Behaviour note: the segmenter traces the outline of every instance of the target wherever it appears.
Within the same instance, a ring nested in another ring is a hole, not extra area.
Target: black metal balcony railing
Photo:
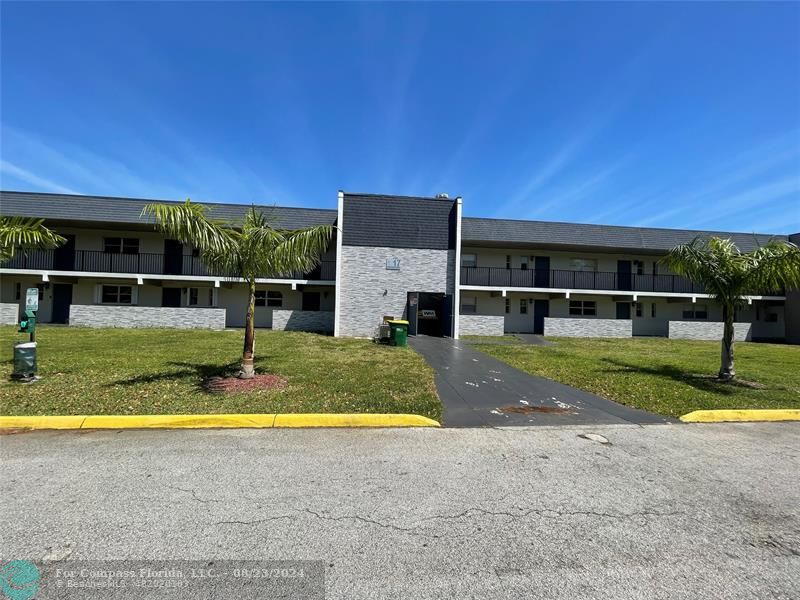
[[[461,285],[505,287],[609,290],[651,292],[703,293],[703,287],[681,276],[669,274],[662,275],[608,272],[599,272],[560,270],[509,269],[494,267],[461,267]]]
[[[57,250],[38,250],[18,254],[12,260],[0,265],[4,268],[43,270],[91,272],[171,275],[212,276],[226,277],[226,274],[209,272],[199,257],[189,255],[177,256],[154,253],[123,254],[98,251],[78,251],[66,254]],[[298,273],[269,278],[284,279],[335,280],[335,261],[323,261],[315,269],[308,273]]]

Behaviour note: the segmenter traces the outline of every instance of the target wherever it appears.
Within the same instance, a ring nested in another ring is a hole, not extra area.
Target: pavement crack
[[[396,525],[379,521],[358,515],[353,515],[329,516],[306,508],[302,511],[322,520],[339,521],[350,520],[354,520],[368,524],[373,525],[392,530],[406,532],[412,532],[414,528],[406,528]]]
[[[218,503],[220,500],[210,499],[204,499],[198,496],[195,490],[190,488],[183,488],[176,486],[170,485],[166,487],[174,490],[183,492],[191,495],[194,500],[198,502],[206,504],[209,503]]]

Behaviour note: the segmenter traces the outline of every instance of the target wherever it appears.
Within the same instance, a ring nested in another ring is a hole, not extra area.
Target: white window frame
[[[530,266],[530,257],[528,256],[521,255],[519,256],[520,262],[520,269],[523,270],[529,270]]]
[[[506,296],[505,300],[504,313],[506,314],[510,314],[511,312],[511,307],[510,298]]]
[[[527,298],[521,298],[520,301],[519,306],[520,310],[520,314],[528,314],[529,303]]]
[[[569,300],[568,311],[570,317],[597,317],[597,305],[596,301],[590,300]]]
[[[135,238],[111,236],[103,238],[103,252],[107,254],[117,254],[136,255],[140,253],[140,238]],[[115,241],[118,240],[118,244],[110,244],[109,241]]]
[[[697,320],[701,321],[708,320],[708,305],[704,304],[696,304],[688,304],[688,310],[686,307],[682,312],[682,316],[683,320]],[[702,316],[698,316],[698,313],[702,313]]]
[[[135,285],[107,284],[98,284],[97,291],[97,296],[98,304],[106,305],[127,306],[132,306],[137,304],[138,298],[138,287]],[[117,288],[116,294],[117,302],[107,302],[103,300],[105,295],[104,290],[106,288]],[[130,288],[130,302],[121,302],[118,300],[122,297],[121,288]]]
[[[477,314],[477,296],[462,295],[461,299],[460,314]]]
[[[598,266],[598,260],[594,258],[584,258],[576,257],[570,259],[571,270],[582,272],[597,272]]]

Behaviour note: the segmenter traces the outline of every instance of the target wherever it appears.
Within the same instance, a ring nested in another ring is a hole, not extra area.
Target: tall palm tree
[[[0,263],[4,262],[13,258],[17,252],[38,249],[52,249],[64,243],[66,239],[44,226],[42,219],[12,216],[0,217]]]
[[[254,374],[254,329],[256,278],[280,277],[294,273],[305,273],[315,267],[326,250],[334,228],[324,225],[295,230],[283,230],[273,227],[266,216],[254,206],[248,210],[241,225],[237,226],[210,218],[208,207],[187,200],[181,204],[148,204],[141,214],[155,218],[157,228],[169,237],[190,245],[199,250],[201,260],[210,271],[229,278],[246,280],[249,292],[240,378],[252,378]]]
[[[792,289],[800,287],[800,247],[787,241],[773,240],[749,252],[741,252],[731,240],[713,237],[706,241],[696,238],[690,243],[677,246],[662,260],[672,271],[702,285],[707,293],[722,306],[724,326],[721,351],[721,363],[718,375],[720,380],[731,380],[735,378],[734,356],[734,316],[736,308],[746,303],[746,296],[774,293],[782,289]]]

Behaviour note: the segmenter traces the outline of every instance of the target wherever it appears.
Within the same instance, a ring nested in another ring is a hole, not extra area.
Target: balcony
[[[0,268],[57,271],[120,273],[143,275],[170,275],[226,277],[226,274],[209,272],[198,257],[187,255],[169,255],[153,253],[126,254],[122,253],[108,253],[100,251],[77,251],[66,253],[59,249],[31,251],[19,254],[9,261],[0,265]],[[324,281],[334,281],[336,276],[335,261],[322,261],[318,267],[309,273],[298,273],[279,276],[268,276],[274,279],[302,279]]]
[[[662,275],[608,272],[598,272],[563,270],[510,269],[495,267],[461,267],[461,285],[512,288],[544,288],[619,291],[679,293],[704,293],[703,287],[680,276],[668,274]]]

